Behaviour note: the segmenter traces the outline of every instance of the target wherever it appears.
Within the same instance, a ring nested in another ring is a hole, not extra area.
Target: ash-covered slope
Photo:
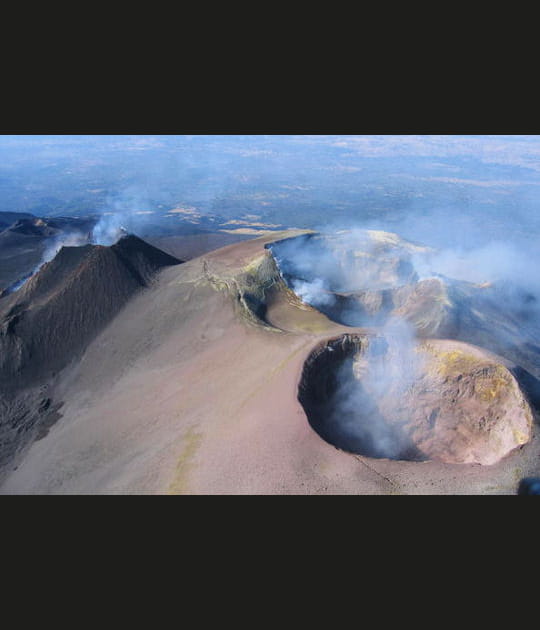
[[[163,267],[183,262],[150,245],[133,235],[128,235],[110,247],[91,245],[79,247],[63,247],[52,261],[44,265],[19,291],[0,300],[0,388],[27,387],[48,378],[78,356],[88,343],[121,308],[134,293],[149,283],[154,273]]]

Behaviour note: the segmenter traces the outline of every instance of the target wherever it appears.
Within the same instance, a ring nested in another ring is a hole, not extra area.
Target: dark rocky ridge
[[[56,374],[70,363],[80,357],[89,343],[115,316],[134,294],[150,284],[155,273],[167,266],[180,264],[181,261],[159,250],[133,235],[127,235],[110,247],[94,245],[62,248],[53,260],[47,263],[16,292],[0,299],[0,471],[34,440],[45,435],[49,426],[60,417],[61,400],[56,400],[51,385]]]
[[[137,290],[148,285],[154,273],[164,266],[179,264],[179,260],[155,248],[133,235],[128,235],[110,247],[91,245],[76,247],[63,247],[52,261],[46,264],[17,292],[0,300],[0,386],[10,388],[32,384],[50,376],[61,369],[81,352],[89,342]]]

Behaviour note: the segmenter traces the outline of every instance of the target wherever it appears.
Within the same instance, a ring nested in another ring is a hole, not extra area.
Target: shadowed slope
[[[78,359],[92,340],[114,317],[125,305],[134,294],[151,283],[153,275],[163,267],[179,264],[179,260],[149,245],[135,236],[128,235],[111,247],[88,245],[77,247],[63,247],[52,261],[47,263],[16,292],[0,300],[0,467],[5,466],[33,440],[45,436],[49,426],[60,417],[58,411],[62,404],[50,390],[51,379],[68,364]]]
[[[17,292],[0,301],[0,385],[12,387],[27,386],[58,371],[76,356],[138,289],[147,285],[156,271],[165,266],[180,264],[179,260],[149,245],[137,237],[128,235],[111,247],[88,245],[80,247],[63,247],[52,261],[46,264]]]

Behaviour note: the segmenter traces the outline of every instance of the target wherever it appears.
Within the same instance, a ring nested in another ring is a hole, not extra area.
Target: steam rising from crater
[[[48,239],[46,247],[39,262],[32,271],[23,277],[6,289],[5,294],[10,294],[16,292],[25,285],[28,280],[40,270],[43,265],[51,261],[63,246],[81,246],[89,243],[89,236],[80,232],[74,231],[56,235]]]
[[[326,422],[334,426],[334,430],[345,443],[355,445],[371,457],[397,459],[422,459],[421,454],[415,453],[409,436],[398,427],[410,423],[409,410],[397,404],[407,393],[418,379],[424,366],[422,357],[415,349],[415,335],[412,326],[403,320],[395,318],[381,329],[381,337],[371,342],[365,354],[358,353],[352,363],[352,369],[349,361],[345,361],[336,374],[338,384],[332,398],[332,402]],[[402,415],[392,424],[387,421],[388,415]]]
[[[498,354],[514,363],[518,374],[540,393],[540,298],[540,280],[530,265],[537,257],[511,243],[492,242],[472,249],[439,249],[402,239],[395,234],[377,231],[354,230],[311,235],[275,243],[270,247],[285,280],[302,300],[325,313],[330,319],[349,326],[372,328],[386,340],[386,351],[379,355],[361,354],[343,364],[334,374],[335,390],[326,411],[326,430],[347,444],[361,444],[363,452],[375,457],[422,459],[422,453],[410,442],[410,433],[400,431],[399,426],[411,426],[416,422],[428,422],[429,418],[417,418],[418,412],[411,405],[411,388],[419,388],[418,379],[424,367],[417,349],[420,338],[438,337],[467,342]],[[477,455],[488,461],[490,455]]]
[[[114,215],[102,215],[98,222],[93,229],[91,237],[91,241],[93,244],[109,246],[114,244],[124,235],[129,231],[122,225],[125,221],[125,217],[122,214]]]
[[[42,266],[53,259],[62,247],[76,247],[89,244],[105,246],[112,246],[123,236],[129,233],[136,233],[147,224],[154,211],[148,210],[151,206],[144,194],[135,187],[131,187],[110,198],[106,208],[97,220],[89,234],[76,230],[68,230],[47,239],[45,248],[39,262],[32,271],[6,289],[5,294],[15,293],[35,274],[40,270]]]
[[[92,232],[91,243],[108,246],[115,244],[125,233],[136,233],[147,224],[153,212],[152,207],[144,192],[135,187],[130,187],[109,200],[106,211],[102,213]]]
[[[42,258],[36,270],[40,268],[44,264],[52,260],[61,248],[65,246],[68,247],[81,246],[88,243],[88,235],[78,232],[70,232],[72,233],[62,234],[53,238],[52,242],[49,243],[42,256]]]

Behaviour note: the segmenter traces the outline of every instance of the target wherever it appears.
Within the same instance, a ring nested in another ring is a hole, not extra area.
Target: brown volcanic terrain
[[[81,360],[58,374],[48,390],[49,405],[55,408],[56,424],[5,472],[0,490],[4,493],[345,493],[359,494],[386,493],[514,493],[521,477],[539,474],[540,449],[534,424],[530,442],[516,441],[517,447],[493,465],[453,464],[430,460],[421,462],[375,459],[338,450],[313,431],[297,395],[304,365],[314,349],[342,335],[354,334],[365,340],[377,335],[373,329],[343,326],[303,303],[285,286],[265,244],[299,232],[271,235],[222,248],[183,264],[162,268],[151,283],[142,291],[119,290],[118,303],[123,305],[88,346]],[[119,255],[107,247],[107,263],[95,262],[91,251],[77,264],[103,270],[111,266],[122,287],[137,285],[129,266],[140,269],[140,258]],[[71,284],[66,279],[56,290],[53,278],[42,289],[29,287],[48,322],[47,304]],[[474,368],[502,365],[499,360],[461,343],[468,356],[475,355],[468,379],[474,390]],[[514,383],[505,371],[510,416],[522,401]],[[23,294],[3,308],[3,316],[25,301]],[[25,311],[37,327],[41,317]],[[6,378],[13,378],[12,368],[5,367]],[[444,352],[457,351],[450,341]],[[89,302],[87,293],[73,295]],[[145,263],[137,274],[144,280]]]
[[[199,234],[193,234],[162,237],[151,236],[144,238],[147,242],[164,251],[182,260],[190,260],[206,253],[225,246],[252,238],[252,236],[244,235],[232,234],[221,232],[207,232]]]

